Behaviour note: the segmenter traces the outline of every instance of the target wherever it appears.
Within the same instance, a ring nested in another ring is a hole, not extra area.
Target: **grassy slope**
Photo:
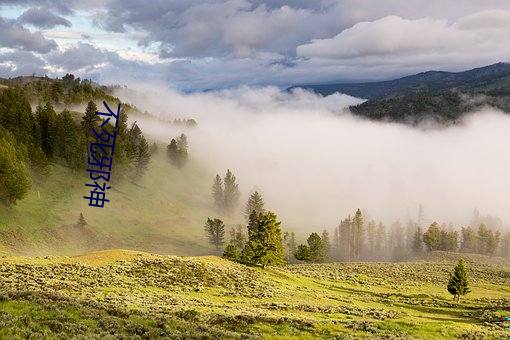
[[[112,184],[113,189],[106,193],[108,201],[104,208],[88,207],[88,201],[81,197],[88,195],[85,183],[89,183],[86,171],[76,172],[55,164],[51,164],[51,172],[42,185],[34,185],[27,197],[10,208],[0,205],[0,254],[41,255],[71,255],[96,250],[111,248],[124,248],[151,251],[161,253],[186,255],[214,253],[206,241],[202,227],[207,217],[217,215],[211,208],[210,189],[210,176],[205,175],[204,168],[192,162],[183,171],[170,166],[162,154],[155,157],[145,178],[136,185],[127,181]],[[89,225],[83,228],[76,225],[80,213],[82,211]],[[112,179],[117,174],[112,171]]]
[[[399,263],[349,263],[305,265],[260,269],[247,267],[214,257],[182,258],[156,255],[131,251],[110,250],[74,257],[29,258],[25,257],[5,257],[0,260],[0,338],[37,333],[44,336],[71,335],[86,338],[104,338],[109,335],[148,338],[160,337],[173,339],[194,337],[217,338],[286,338],[377,337],[430,339],[460,337],[476,339],[509,337],[506,318],[510,316],[510,264],[503,259],[496,265],[484,256],[467,256],[473,290],[459,305],[453,304],[445,288],[448,274],[456,264],[456,255],[440,254],[427,262]]]

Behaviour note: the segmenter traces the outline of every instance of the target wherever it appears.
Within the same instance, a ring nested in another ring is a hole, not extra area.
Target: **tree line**
[[[42,181],[49,170],[49,162],[54,162],[75,170],[87,168],[90,154],[90,143],[101,142],[91,129],[101,132],[101,124],[105,121],[94,113],[98,110],[94,100],[88,101],[84,114],[64,109],[57,114],[50,100],[39,104],[33,113],[26,90],[20,87],[10,87],[0,92],[0,163],[2,174],[0,178],[0,201],[6,204],[13,204],[24,197],[33,182]],[[128,118],[125,107],[122,107],[118,120],[117,136],[115,144],[115,158],[112,171],[116,174],[111,179],[117,181],[127,178],[131,180],[140,179],[147,169],[151,156],[148,144],[136,122],[128,126]],[[108,122],[103,128],[112,134],[114,127]]]

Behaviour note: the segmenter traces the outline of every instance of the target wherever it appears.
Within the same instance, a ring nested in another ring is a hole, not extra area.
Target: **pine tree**
[[[226,247],[223,254],[223,257],[229,260],[237,262],[239,261],[241,256],[239,252],[237,247],[233,244],[230,244],[226,246]]]
[[[88,224],[85,219],[82,213],[80,213],[78,221],[78,225],[83,227],[84,226]]]
[[[341,251],[340,256],[340,260],[345,261],[353,261],[352,254],[352,219],[350,215],[346,219],[342,220],[339,225],[340,248]]]
[[[277,264],[285,264],[284,253],[284,247],[282,243],[281,227],[280,226],[281,222],[277,222],[277,216],[270,211],[264,213],[260,213],[258,219],[258,228],[253,232],[250,240],[247,244],[253,251],[254,255],[252,261],[255,264],[260,264],[264,269],[266,265]]]
[[[236,178],[234,174],[228,169],[224,179],[224,205],[226,213],[231,213],[239,204],[240,193],[238,188],[238,184],[236,184]]]
[[[332,250],[331,242],[330,240],[329,233],[328,231],[324,229],[321,235],[321,238],[323,246],[324,258],[323,260],[327,262],[331,260],[332,256],[331,252]]]
[[[361,250],[363,246],[363,236],[364,232],[363,227],[363,217],[360,209],[357,210],[354,217],[352,222],[352,226],[353,248],[352,246],[353,254],[353,259],[357,261],[360,257]]]
[[[312,253],[309,246],[302,244],[300,244],[297,248],[297,249],[294,253],[294,257],[298,260],[303,261],[310,262],[312,258]]]
[[[430,226],[428,230],[424,233],[423,237],[423,241],[428,248],[428,249],[432,251],[437,250],[440,248],[441,238],[441,231],[437,222],[433,222]]]
[[[290,233],[286,231],[283,238],[284,243],[285,247],[285,257],[288,262],[290,262],[296,251],[297,243],[296,245],[295,233],[293,232]]]
[[[418,255],[421,254],[423,247],[423,234],[422,230],[420,226],[418,226],[413,236],[413,240],[412,247],[414,254]]]
[[[325,256],[324,249],[324,245],[320,236],[316,233],[311,233],[307,240],[307,241],[309,249],[311,254],[310,259],[312,262],[321,262],[323,261]]]
[[[212,219],[208,218],[206,223],[204,229],[209,240],[209,243],[215,246],[216,250],[219,251],[221,246],[224,244],[225,230],[224,222],[216,218]]]
[[[261,195],[256,190],[249,198],[246,204],[245,211],[245,216],[248,221],[250,219],[249,218],[253,211],[255,211],[257,215],[265,211],[264,206],[264,202]]]
[[[220,211],[222,211],[224,207],[224,194],[223,183],[221,177],[217,174],[215,178],[215,180],[212,187],[212,194],[214,201],[214,206]]]
[[[99,115],[96,115],[97,107],[93,101],[89,101],[84,115],[81,122],[81,125],[85,135],[86,146],[87,150],[87,157],[90,158],[90,143],[91,143],[90,139],[93,134],[92,129],[97,127],[97,123],[101,120]]]
[[[230,244],[234,245],[239,251],[242,251],[246,242],[246,237],[242,229],[244,228],[240,225],[236,226],[238,227],[232,227],[230,233]]]
[[[253,261],[255,255],[250,243],[246,243],[242,251],[241,256],[241,263],[247,264],[251,264]]]
[[[151,157],[148,144],[144,137],[145,136],[141,136],[140,142],[138,146],[138,149],[135,160],[135,179],[141,178],[146,171],[150,163]]]
[[[22,199],[28,191],[31,185],[30,173],[27,168],[26,163],[27,160],[25,154],[27,149],[23,146],[17,145],[13,135],[9,132],[4,130],[0,127],[0,201],[3,201],[7,205],[15,204],[17,200]]]
[[[461,228],[462,242],[460,251],[466,253],[476,253],[479,248],[479,241],[474,230],[470,227],[465,228]]]
[[[469,285],[469,281],[468,276],[467,267],[463,259],[460,259],[457,266],[455,267],[453,275],[451,273],[450,275],[447,287],[448,292],[454,296],[453,299],[457,299],[457,302],[460,302],[460,296],[465,295],[470,292]]]

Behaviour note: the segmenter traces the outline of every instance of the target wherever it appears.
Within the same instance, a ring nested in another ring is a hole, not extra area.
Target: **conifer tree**
[[[437,250],[440,248],[441,238],[441,231],[437,222],[433,222],[430,226],[428,230],[424,233],[423,237],[423,241],[428,248],[428,249],[432,251]]]
[[[417,255],[421,253],[423,248],[423,234],[422,230],[420,226],[418,226],[413,236],[413,241],[412,245],[413,251]]]
[[[363,217],[360,209],[358,208],[352,221],[352,241],[353,259],[357,261],[360,257],[361,250],[363,246],[363,236],[364,232],[363,227]]]
[[[223,255],[223,257],[229,260],[234,261],[239,261],[241,256],[239,252],[237,247],[233,244],[228,244],[225,249]]]
[[[90,139],[93,134],[92,128],[97,127],[97,124],[100,120],[100,116],[95,114],[97,107],[93,101],[89,101],[84,115],[81,122],[83,132],[84,130],[87,153],[87,157],[90,158],[90,143],[91,143]]]
[[[262,265],[263,268],[268,265],[275,264],[285,264],[284,253],[284,247],[282,243],[281,227],[280,226],[281,222],[277,222],[277,217],[273,212],[269,211],[264,213],[260,213],[258,219],[258,228],[253,232],[250,240],[247,244],[253,251],[252,263]]]
[[[297,248],[295,252],[294,251],[294,256],[297,260],[309,262],[312,258],[312,254],[309,246],[302,244],[300,244]]]
[[[248,220],[253,211],[255,211],[257,215],[260,213],[265,211],[264,206],[264,202],[261,195],[260,195],[258,191],[256,191],[252,194],[251,194],[246,204],[245,211],[245,216]]]
[[[224,194],[223,183],[221,177],[217,174],[215,178],[215,180],[212,187],[212,194],[214,201],[214,205],[217,209],[221,211],[223,209],[224,205]]]
[[[80,213],[78,221],[78,225],[83,227],[84,226],[88,224],[85,219],[82,213]]]
[[[138,148],[135,160],[135,178],[141,178],[147,169],[151,159],[151,155],[149,149],[149,145],[142,134]]]
[[[238,188],[238,184],[236,182],[236,178],[234,174],[228,169],[224,179],[224,205],[226,213],[231,213],[239,204],[240,193]]]
[[[322,241],[324,251],[324,261],[330,261],[332,257],[331,250],[332,252],[331,240],[330,242],[329,232],[325,229],[324,229],[320,237]]]
[[[22,199],[28,191],[31,185],[31,181],[30,174],[27,168],[26,163],[27,160],[25,154],[27,149],[22,145],[17,145],[17,144],[12,134],[4,130],[0,126],[0,201],[3,201],[7,205],[15,204],[17,200]]]
[[[325,254],[324,253],[324,246],[321,238],[317,233],[313,233],[308,237],[307,241],[309,249],[311,254],[310,259],[313,262],[322,262],[324,259]]]
[[[460,296],[465,295],[470,292],[468,274],[466,265],[463,259],[460,259],[457,266],[455,267],[453,275],[451,273],[450,275],[447,287],[448,292],[453,295],[454,301],[460,302]]]
[[[225,230],[224,222],[216,218],[212,219],[208,218],[204,228],[210,244],[214,245],[217,251],[219,251],[221,246],[224,244]]]

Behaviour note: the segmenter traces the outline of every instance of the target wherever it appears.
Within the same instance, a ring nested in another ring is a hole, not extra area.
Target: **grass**
[[[144,178],[135,184],[127,180],[111,184],[113,188],[107,192],[107,201],[104,208],[90,207],[83,197],[87,195],[87,171],[76,172],[56,164],[51,164],[49,174],[42,183],[35,183],[25,198],[10,208],[0,204],[0,254],[35,255],[73,255],[98,250],[114,248],[135,249],[160,253],[190,255],[216,253],[208,243],[203,233],[203,225],[207,218],[219,215],[212,208],[212,200],[210,196],[210,185],[213,177],[205,169],[193,161],[183,170],[176,169],[165,158],[165,154],[155,155],[149,169]],[[76,224],[81,212],[89,225],[82,227]],[[117,174],[112,171],[112,179]]]
[[[504,287],[510,286],[510,265],[502,259],[497,265],[488,257],[466,256],[470,275],[472,292],[459,304],[454,303],[446,289],[447,274],[456,264],[456,254],[436,254],[436,260],[402,263],[349,263],[294,265],[262,269],[248,267],[212,256],[190,258],[158,255],[136,251],[108,250],[70,257],[0,257],[0,338],[23,338],[32,333],[44,338],[75,336],[85,338],[212,338],[296,339],[329,338],[400,338],[439,339],[443,338],[500,339],[509,335],[507,318],[510,314],[510,299]]]

